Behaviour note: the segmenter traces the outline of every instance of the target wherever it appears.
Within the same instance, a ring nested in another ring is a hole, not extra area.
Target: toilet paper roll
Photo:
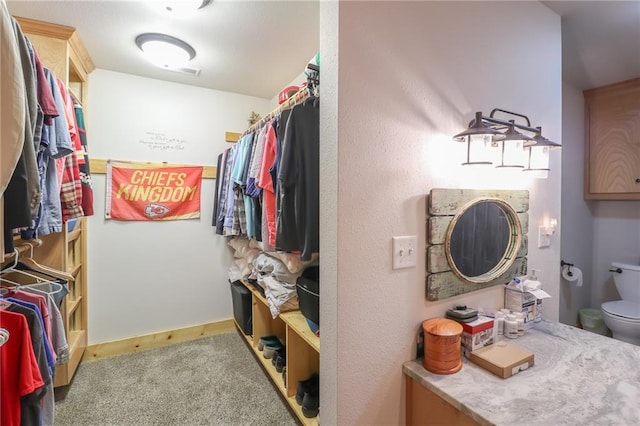
[[[562,277],[566,280],[570,282],[576,282],[577,287],[581,287],[583,283],[583,276],[582,271],[578,268],[574,266],[569,267],[565,265],[562,269]]]

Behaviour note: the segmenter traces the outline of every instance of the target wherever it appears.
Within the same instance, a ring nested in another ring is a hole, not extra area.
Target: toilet
[[[622,300],[606,302],[601,305],[604,321],[607,326],[613,333],[613,338],[640,346],[640,265],[634,265],[614,262],[611,264],[613,273],[615,285],[622,299]]]

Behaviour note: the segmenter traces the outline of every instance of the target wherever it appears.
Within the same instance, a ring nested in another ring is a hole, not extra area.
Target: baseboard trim
[[[178,329],[161,332],[119,340],[101,343],[87,346],[83,356],[83,361],[101,358],[148,349],[160,347],[176,343],[184,342],[208,336],[231,332],[235,332],[236,328],[233,319],[220,321]]]

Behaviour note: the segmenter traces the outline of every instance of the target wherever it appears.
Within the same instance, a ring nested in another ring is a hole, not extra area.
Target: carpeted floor
[[[111,426],[166,425],[296,425],[297,423],[242,339],[236,332],[203,338],[190,342],[81,363],[70,386],[56,389],[56,425],[107,425]]]

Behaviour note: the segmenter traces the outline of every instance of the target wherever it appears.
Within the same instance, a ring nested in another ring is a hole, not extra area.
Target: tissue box
[[[536,311],[536,304],[537,298],[529,292],[513,287],[505,287],[505,298],[504,307],[514,312],[522,312],[525,316],[524,320],[525,324],[525,329],[528,329],[532,327],[534,322]]]
[[[461,323],[463,330],[461,337],[461,342],[465,356],[468,358],[470,352],[490,345],[494,343],[494,321],[492,318],[480,316],[478,319],[468,323]]]

